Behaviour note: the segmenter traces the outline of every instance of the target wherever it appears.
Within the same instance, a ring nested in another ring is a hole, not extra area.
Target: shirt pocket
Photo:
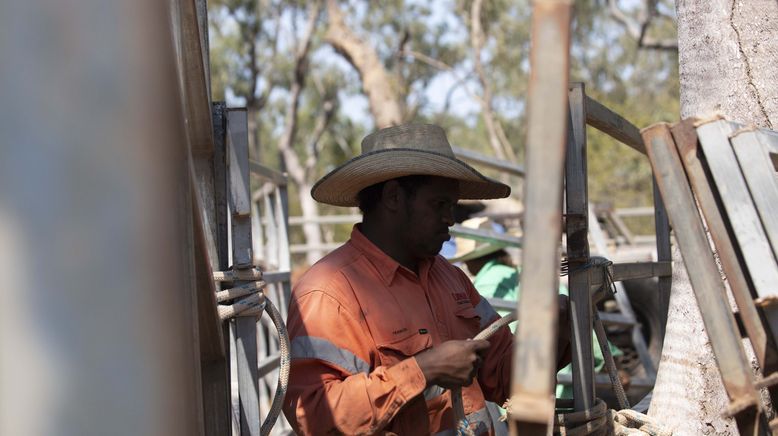
[[[432,340],[429,334],[424,334],[412,332],[409,335],[397,340],[390,342],[378,343],[377,346],[382,365],[390,366],[415,355],[423,351],[432,347]]]
[[[457,330],[454,334],[454,339],[468,339],[473,337],[480,332],[481,318],[476,310],[471,306],[463,307],[456,310],[455,315],[457,323]]]

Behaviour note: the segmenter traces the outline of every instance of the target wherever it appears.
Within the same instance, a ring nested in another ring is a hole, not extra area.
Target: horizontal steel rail
[[[525,173],[524,167],[520,165],[506,161],[497,159],[474,151],[465,149],[458,147],[451,147],[457,157],[463,160],[479,164],[491,168],[499,170],[503,172],[517,176],[524,177]]]
[[[508,247],[522,247],[522,238],[498,233],[492,231],[468,228],[458,224],[456,224],[449,229],[451,235],[475,240],[481,242],[502,244]]]
[[[653,388],[655,381],[653,378],[639,377],[634,377],[630,379],[630,387],[639,388]],[[611,388],[612,384],[607,374],[595,374],[594,381],[595,388]],[[572,374],[558,374],[556,378],[558,384],[567,385],[572,385]]]
[[[595,128],[645,155],[646,151],[639,129],[629,121],[590,97],[586,96],[585,104],[586,108],[586,123]]]
[[[288,177],[283,173],[263,165],[253,160],[249,160],[249,168],[252,175],[273,183],[279,186],[286,186],[288,183]]]

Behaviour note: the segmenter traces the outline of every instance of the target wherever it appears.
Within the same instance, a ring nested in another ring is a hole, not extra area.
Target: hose
[[[278,332],[279,338],[280,359],[279,370],[279,376],[276,390],[270,411],[261,426],[260,435],[265,436],[269,435],[282,410],[282,404],[287,391],[290,369],[290,345],[289,336],[282,315],[275,306],[269,299],[265,299],[266,304],[265,308],[274,325]]]

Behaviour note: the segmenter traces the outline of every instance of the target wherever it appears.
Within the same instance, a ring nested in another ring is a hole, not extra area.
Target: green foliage
[[[475,97],[483,94],[474,72],[470,33],[472,0],[426,1],[418,0],[344,1],[340,4],[353,31],[372,44],[403,97],[409,121],[438,123],[446,128],[454,144],[492,155],[486,128]],[[272,167],[283,168],[277,146],[284,127],[294,70],[294,48],[303,31],[310,2],[270,0],[210,0],[209,5],[212,91],[214,100],[227,99],[231,105],[250,105],[256,127],[254,157]],[[635,40],[611,17],[603,0],[576,1],[571,40],[571,80],[585,82],[586,93],[642,128],[656,122],[677,120],[679,112],[678,67],[676,53],[639,49]],[[351,66],[326,43],[327,18],[325,10],[313,37],[310,59],[299,106],[297,134],[293,147],[304,162],[311,134],[326,101],[337,107],[322,137],[313,175],[315,179],[359,152],[359,140],[374,127],[358,76]],[[515,153],[523,160],[530,40],[531,3],[496,0],[482,2],[481,23],[486,40],[481,56],[493,95],[492,107]],[[592,201],[619,207],[652,205],[650,168],[646,158],[591,128],[588,135],[589,191]],[[648,30],[652,37],[675,37],[673,20],[659,19]],[[415,57],[411,52],[420,53],[452,68],[452,73]],[[301,213],[293,185],[290,192],[290,214]],[[334,226],[334,240],[343,240],[350,230],[347,226]],[[635,17],[642,2],[623,2],[633,7],[624,12]],[[672,2],[660,0],[660,11],[672,14]],[[321,214],[345,213],[337,208],[321,206]],[[292,233],[293,242],[303,243],[302,233]]]

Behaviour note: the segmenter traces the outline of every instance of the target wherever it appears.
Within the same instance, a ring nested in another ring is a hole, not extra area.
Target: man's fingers
[[[485,350],[489,348],[490,344],[487,340],[470,340],[472,341],[468,341],[468,343],[473,351],[477,352]]]

